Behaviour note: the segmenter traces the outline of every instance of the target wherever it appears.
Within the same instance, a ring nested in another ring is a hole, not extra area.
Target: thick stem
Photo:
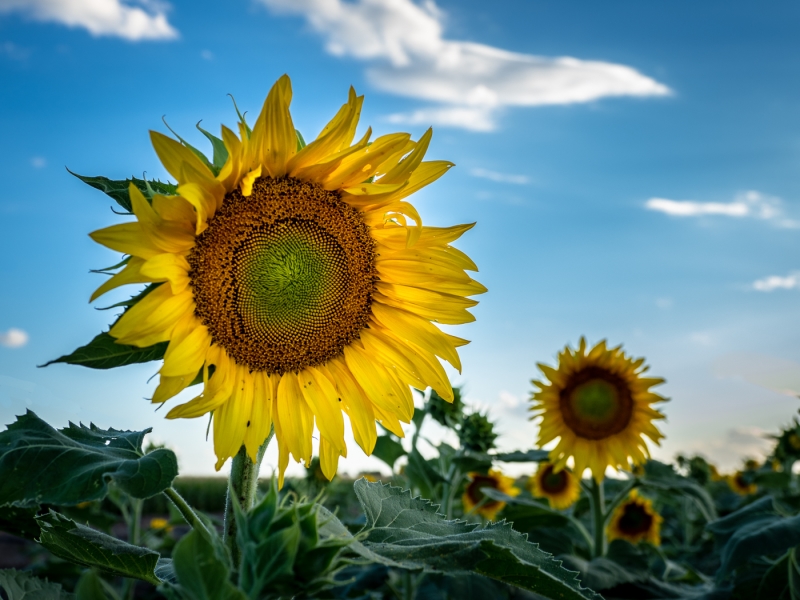
[[[131,505],[131,509],[130,513],[124,512],[128,521],[128,542],[134,546],[138,546],[140,539],[141,523],[143,503],[141,499],[132,498],[130,501]],[[135,580],[129,578],[125,580],[123,588],[123,598],[126,600],[133,600],[135,592]]]
[[[241,447],[238,453],[232,460],[224,519],[223,539],[230,551],[234,565],[238,567],[240,556],[239,548],[236,543],[236,523],[233,511],[233,496],[245,513],[254,505],[258,483],[258,476],[262,460],[268,445],[274,434],[274,429],[270,429],[270,433],[258,450],[255,463],[251,460],[246,451],[245,445]]]
[[[605,504],[603,483],[592,479],[590,486],[590,495],[592,507],[594,532],[594,557],[599,557],[604,555],[606,551],[605,522]]]

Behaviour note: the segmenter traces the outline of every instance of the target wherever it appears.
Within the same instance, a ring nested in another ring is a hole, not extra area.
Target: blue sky
[[[152,393],[156,363],[103,372],[65,366],[35,367],[88,341],[113,317],[86,304],[100,277],[87,271],[115,263],[116,256],[88,240],[87,233],[118,221],[107,198],[71,177],[64,167],[86,175],[167,177],[149,145],[147,129],[166,131],[160,117],[199,146],[203,140],[193,128],[198,119],[211,130],[236,121],[229,92],[244,111],[257,112],[269,87],[284,72],[293,77],[295,125],[312,138],[342,103],[351,84],[367,96],[361,122],[380,134],[403,129],[417,137],[431,124],[435,131],[428,157],[455,161],[458,167],[414,199],[427,224],[478,223],[459,245],[480,265],[479,280],[490,289],[474,312],[478,320],[458,330],[473,343],[463,350],[464,371],[453,379],[466,385],[468,402],[491,411],[508,449],[531,446],[537,428],[524,419],[537,361],[551,362],[563,344],[603,338],[649,360],[654,374],[666,377],[666,443],[655,455],[668,459],[680,450],[702,452],[728,468],[763,448],[763,435],[792,419],[800,386],[800,176],[800,6],[792,3],[706,2],[503,2],[380,0],[245,0],[230,3],[79,0],[54,4],[43,0],[0,0],[0,178],[0,417],[5,424],[28,407],[60,426],[70,419],[118,427],[155,427],[155,438],[177,448],[185,473],[212,472],[212,444],[204,441],[205,420],[168,422],[143,399]],[[342,468],[352,472],[377,465],[354,447]]]

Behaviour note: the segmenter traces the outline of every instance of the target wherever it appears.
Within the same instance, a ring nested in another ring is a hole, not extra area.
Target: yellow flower
[[[181,392],[202,372],[203,391],[191,401],[173,408],[167,418],[196,418],[212,412],[217,470],[244,445],[252,460],[273,424],[279,449],[280,483],[290,458],[310,464],[315,424],[319,432],[319,452],[323,473],[332,479],[340,456],[346,456],[343,411],[349,417],[356,442],[370,455],[376,442],[375,421],[402,437],[401,422],[409,423],[414,410],[411,387],[435,389],[441,397],[452,400],[452,389],[439,358],[461,370],[457,348],[468,342],[440,330],[437,324],[459,324],[475,320],[467,309],[478,303],[467,297],[487,290],[465,272],[478,270],[472,260],[450,245],[473,225],[441,228],[422,226],[419,214],[405,198],[443,175],[453,164],[445,161],[422,162],[433,132],[429,130],[415,143],[407,133],[388,134],[369,143],[371,130],[353,144],[363,99],[351,88],[348,100],[315,140],[301,149],[289,110],[292,93],[289,77],[283,75],[272,88],[251,131],[241,115],[237,135],[224,125],[221,131],[228,159],[217,173],[185,145],[153,131],[150,139],[164,167],[178,181],[177,195],[146,198],[132,185],[129,191],[136,220],[93,232],[93,240],[131,257],[123,269],[97,290],[92,299],[127,282],[159,284],[115,322],[109,333],[120,343],[143,347],[169,341],[153,402],[162,403]]]
[[[498,470],[492,469],[488,474],[476,473],[469,473],[469,482],[462,497],[462,502],[465,513],[475,512],[488,520],[494,520],[497,514],[506,506],[505,502],[494,500],[483,494],[483,488],[491,488],[510,496],[517,496],[521,491],[514,486],[514,479],[504,475]]]
[[[725,476],[721,475],[715,465],[709,463],[708,465],[711,479],[711,481],[715,482],[724,480]]]
[[[727,477],[727,482],[731,490],[740,495],[746,496],[757,492],[757,485],[754,483],[750,483],[745,479],[743,471],[739,471]]]
[[[623,539],[635,544],[645,540],[654,545],[660,545],[660,528],[663,518],[653,509],[651,500],[641,497],[634,489],[627,499],[618,506],[612,515],[607,527],[607,534],[609,541],[616,539]]]
[[[168,532],[172,530],[172,526],[170,526],[169,521],[163,518],[154,518],[150,520],[150,528],[156,530],[164,530]]]
[[[580,496],[580,482],[574,474],[564,467],[556,472],[554,464],[549,463],[541,463],[535,475],[529,478],[526,487],[534,497],[547,499],[552,509],[565,510],[577,501]]]
[[[541,417],[537,444],[541,447],[558,438],[559,442],[550,453],[550,460],[559,468],[564,467],[570,457],[574,457],[574,472],[579,478],[588,467],[596,481],[601,482],[608,466],[618,469],[644,463],[650,454],[643,436],[647,437],[657,444],[663,436],[652,422],[665,416],[651,406],[666,399],[651,391],[650,387],[663,383],[664,379],[641,376],[647,369],[642,358],[635,360],[625,355],[620,347],[608,349],[604,340],[589,350],[583,337],[578,349],[574,350],[568,346],[558,355],[559,363],[557,368],[538,364],[547,381],[531,381],[539,389],[533,393],[531,410],[536,413],[533,418]]]

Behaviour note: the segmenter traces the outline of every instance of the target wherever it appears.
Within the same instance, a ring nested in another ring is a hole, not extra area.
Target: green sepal
[[[296,129],[295,132],[296,132],[297,144],[296,151],[298,152],[304,148],[307,144],[302,135],[300,131]]]
[[[177,195],[177,186],[171,183],[154,180],[149,181],[133,177],[123,180],[114,180],[101,176],[82,176],[67,169],[69,173],[73,175],[88,185],[105,193],[113,199],[128,213],[132,213],[132,205],[129,194],[129,187],[132,182],[146,198],[151,199],[154,194],[165,195]]]
[[[71,423],[65,429],[57,430],[29,411],[0,434],[0,504],[21,507],[34,507],[40,504],[72,505],[104,498],[108,491],[108,481],[113,480],[121,490],[137,498],[147,498],[161,492],[171,485],[178,472],[176,455],[170,450],[161,448],[144,455],[142,448],[143,437],[152,430],[138,431],[103,430],[92,424],[88,427]]]
[[[208,159],[204,153],[190,144],[171,128],[162,116],[162,121],[174,136],[179,140],[181,144],[187,148],[211,171],[216,175],[219,171]]]
[[[161,559],[159,553],[151,549],[133,545],[75,522],[51,510],[46,514],[36,517],[41,527],[40,543],[55,555],[65,560],[89,567],[95,568],[115,576],[129,577],[146,581],[157,586],[163,581],[155,574],[159,563],[170,563],[168,559]]]
[[[209,140],[212,145],[213,152],[212,165],[212,170],[215,176],[219,174],[220,171],[227,161],[229,156],[228,151],[222,139],[219,138],[200,127],[200,122],[198,122],[195,127]]]
[[[96,369],[107,369],[162,359],[168,346],[168,342],[162,342],[143,348],[130,345],[118,344],[115,339],[106,331],[97,335],[87,345],[79,347],[71,353],[50,361],[40,367],[44,367],[57,363],[64,363]]]

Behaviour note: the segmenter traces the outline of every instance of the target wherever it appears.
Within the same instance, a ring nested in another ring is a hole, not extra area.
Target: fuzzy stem
[[[206,529],[205,525],[184,498],[172,487],[169,487],[163,492],[172,502],[176,507],[188,524],[194,529]]]
[[[223,539],[230,551],[234,565],[238,567],[240,559],[240,551],[236,542],[236,523],[233,511],[233,496],[245,514],[251,509],[255,501],[258,484],[258,476],[261,463],[268,445],[274,434],[274,429],[270,429],[270,433],[258,450],[255,463],[251,460],[247,453],[245,446],[241,447],[238,453],[232,460],[224,518]]]
[[[594,532],[594,557],[599,557],[604,555],[606,551],[605,524],[605,504],[603,483],[592,479],[589,489],[592,508]]]

